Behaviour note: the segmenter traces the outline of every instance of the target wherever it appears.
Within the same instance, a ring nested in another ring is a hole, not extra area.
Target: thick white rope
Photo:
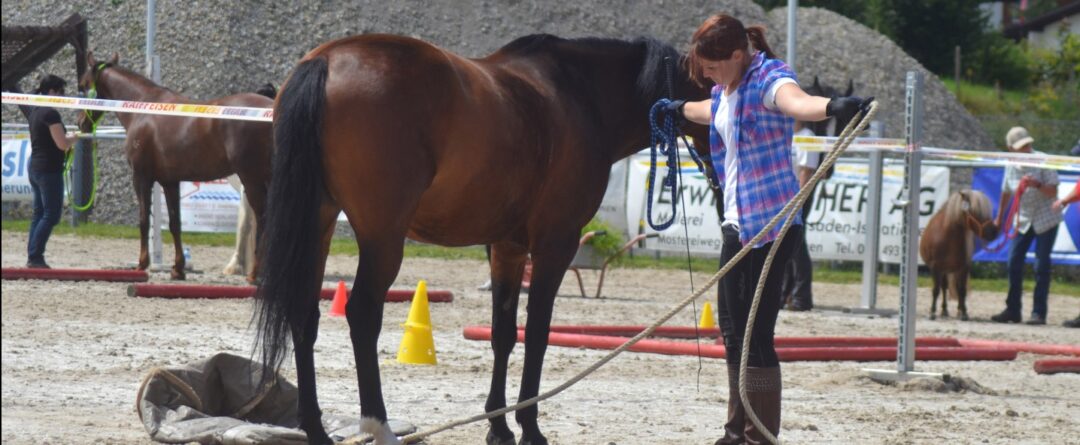
[[[739,368],[739,395],[747,416],[765,438],[775,445],[780,445],[780,441],[762,423],[748,400],[747,393],[747,365],[752,333],[764,288],[774,257],[793,222],[795,213],[801,211],[804,202],[813,191],[817,184],[853,140],[855,135],[863,131],[876,113],[878,104],[874,100],[865,116],[861,116],[862,112],[857,113],[838,138],[835,146],[806,184],[777,216],[787,218],[777,237],[772,243],[760,274],[750,310],[743,338]],[[777,220],[775,216],[761,232],[765,233],[773,227]]]
[[[865,128],[876,111],[878,104],[874,101],[866,117],[860,119],[860,114],[856,115],[823,163],[804,188],[756,235],[732,258],[699,289],[683,300],[638,334],[565,382],[550,390],[514,405],[470,417],[449,422],[433,428],[407,435],[401,439],[406,443],[416,442],[424,438],[460,426],[489,419],[530,406],[557,395],[586,377],[644,338],[649,337],[654,331],[672,318],[679,312],[710,289],[732,268],[784,217],[792,214],[796,209],[800,209],[803,202],[827,170],[852,141],[853,137],[843,138],[844,135],[856,134]],[[759,280],[759,286],[751,310],[747,328],[752,327],[763,287],[764,280]],[[780,236],[774,243],[766,265],[766,274],[775,250],[791,222],[790,217],[783,227]],[[747,407],[753,421],[759,428],[763,428],[753,411]],[[361,437],[353,437],[342,444],[354,444],[361,443]],[[741,364],[740,375],[744,374],[745,358]],[[858,131],[850,131],[857,121]],[[740,380],[740,394],[745,391]],[[750,337],[746,334],[744,343],[748,343]],[[777,438],[771,437],[775,444]]]

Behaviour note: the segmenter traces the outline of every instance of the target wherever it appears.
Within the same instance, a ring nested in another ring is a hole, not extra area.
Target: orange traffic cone
[[[349,298],[347,289],[343,280],[339,280],[335,294],[328,315],[333,316],[346,316],[346,304]]]
[[[398,362],[408,364],[424,364],[433,365],[437,364],[428,304],[428,299],[425,281],[421,280],[416,289],[406,323],[402,324],[405,330],[399,349],[397,357]]]

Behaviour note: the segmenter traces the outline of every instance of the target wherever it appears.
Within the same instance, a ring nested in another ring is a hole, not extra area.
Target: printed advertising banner
[[[811,256],[818,260],[862,260],[866,233],[865,215],[869,180],[867,164],[837,163],[833,177],[819,184],[808,220],[807,231]],[[680,159],[683,181],[677,223],[645,243],[650,249],[685,252],[688,238],[691,252],[718,255],[722,246],[716,202],[717,196],[687,154]],[[885,262],[900,263],[903,209],[896,204],[903,188],[903,166],[889,166],[883,172],[883,195],[881,217],[880,259]],[[653,232],[646,223],[646,184],[650,161],[648,151],[638,153],[629,159],[627,173],[625,227]],[[949,196],[949,170],[944,167],[922,167],[922,187],[919,200],[920,230],[925,227],[932,215]],[[669,188],[653,196],[653,221],[658,224],[671,218],[672,207]],[[657,170],[658,178],[667,172],[666,162],[660,161]],[[599,216],[604,219],[619,212],[607,211]],[[607,220],[613,225],[621,225],[615,220]],[[613,194],[610,186],[607,194]],[[604,201],[607,207],[609,195]]]
[[[2,185],[3,189],[2,196],[2,201],[17,201],[32,202],[32,191],[29,183],[28,172],[31,148],[29,139],[2,139]]]
[[[1080,215],[1080,203],[1075,203],[1065,208],[1064,221],[1059,227],[1051,255],[1052,264],[1063,264],[1080,265]],[[973,188],[982,192],[989,198],[997,215],[1004,172],[1003,168],[976,168],[973,180]],[[987,247],[977,243],[976,261],[989,261],[1008,262],[1008,244],[1003,233]],[[1075,186],[1080,174],[1072,172],[1059,171],[1059,181],[1058,192],[1059,198],[1066,196]],[[1035,244],[1032,243],[1026,257],[1028,263],[1035,263]]]
[[[236,231],[237,214],[240,204],[240,193],[230,185],[228,179],[224,179],[204,182],[180,182],[181,210],[181,231],[186,232],[208,232],[231,233]],[[168,231],[168,215],[164,210],[162,230]],[[164,201],[162,205],[163,211],[165,207]]]

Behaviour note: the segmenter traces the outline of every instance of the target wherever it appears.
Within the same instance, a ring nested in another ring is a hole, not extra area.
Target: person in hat
[[[28,174],[33,195],[33,210],[28,239],[28,268],[49,268],[44,257],[45,250],[54,226],[60,221],[64,196],[63,174],[65,154],[75,144],[77,137],[74,133],[66,132],[60,115],[56,109],[49,107],[35,107],[28,113],[30,139],[32,150]],[[33,94],[63,96],[66,84],[62,78],[50,74],[43,77]]]
[[[1035,271],[1036,281],[1033,294],[1033,306],[1027,325],[1046,325],[1051,266],[1050,255],[1062,217],[1061,211],[1052,208],[1057,196],[1058,176],[1055,170],[1010,164],[1006,167],[1002,187],[1000,203],[996,223],[1001,228],[1005,222],[1006,209],[1014,194],[1019,194],[1019,208],[1015,210],[1016,220],[1012,222],[1016,230],[1016,236],[1009,242],[1008,271],[1009,284],[1005,310],[991,318],[995,323],[1019,323],[1021,319],[1023,281],[1025,257],[1033,241],[1036,256]],[[1034,140],[1024,127],[1013,127],[1006,134],[1006,145],[1011,152],[1029,154],[1043,154],[1032,149]]]

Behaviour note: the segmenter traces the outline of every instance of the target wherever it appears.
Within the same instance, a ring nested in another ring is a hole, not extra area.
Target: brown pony
[[[269,179],[272,144],[272,128],[270,123],[127,113],[116,113],[126,132],[125,152],[133,173],[132,180],[139,206],[140,250],[138,269],[145,270],[149,265],[148,242],[149,218],[152,186],[155,181],[162,185],[169,215],[169,229],[173,237],[175,256],[171,275],[173,279],[185,279],[184,258],[182,253],[179,182],[216,180],[236,172],[244,186],[244,191],[257,216],[262,214]],[[173,103],[201,103],[217,105],[268,108],[272,106],[273,100],[262,95],[251,93],[232,95],[204,102],[195,101],[156,84],[145,77],[117,65],[119,57],[115,53],[110,61],[98,63],[90,52],[88,59],[89,69],[80,80],[80,90],[96,92],[96,98],[137,101]],[[80,115],[80,128],[89,131],[89,119],[98,120],[103,112],[93,111]]]
[[[946,296],[950,287],[952,295],[959,299],[958,310],[961,320],[968,320],[966,301],[969,273],[977,237],[988,243],[997,237],[999,230],[994,222],[991,203],[983,193],[975,190],[962,190],[952,194],[941,209],[932,216],[921,236],[919,250],[921,257],[931,273],[933,281],[932,300],[930,318],[935,320],[937,299],[940,291],[942,295],[941,313],[945,319],[949,316]]]
[[[494,363],[486,411],[506,407],[505,385],[508,360],[515,343],[519,293],[526,256],[531,254],[533,271],[528,300],[524,367],[518,400],[537,396],[555,295],[577,248],[580,231],[600,207],[612,163],[649,145],[649,107],[665,93],[665,64],[680,65],[677,51],[654,40],[564,39],[544,34],[519,38],[484,59],[468,59],[419,40],[393,35],[362,35],[328,42],[308,53],[290,75],[275,104],[273,173],[261,249],[263,256],[256,316],[264,364],[279,366],[290,339],[294,347],[300,396],[299,420],[311,443],[332,443],[320,422],[312,350],[319,330],[318,294],[336,218],[343,209],[355,234],[360,258],[346,312],[357,370],[363,427],[380,444],[399,442],[389,430],[381,388],[377,344],[382,324],[384,296],[398,274],[406,238],[448,246],[491,244]],[[523,444],[547,444],[538,426],[536,405],[515,412]],[[515,438],[503,415],[490,419],[487,444],[513,444]],[[674,87],[677,97],[700,100],[708,96],[705,89],[692,86],[681,66]],[[694,126],[695,136],[705,136],[707,128]]]

